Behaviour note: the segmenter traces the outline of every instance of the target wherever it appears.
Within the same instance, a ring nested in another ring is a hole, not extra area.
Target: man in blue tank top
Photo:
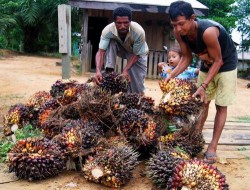
[[[182,58],[178,65],[167,78],[166,81],[177,76],[187,68],[191,62],[192,56],[192,52],[196,54],[202,61],[200,71],[198,77],[198,83],[199,87],[193,95],[194,97],[199,96],[206,106],[206,108],[197,126],[197,130],[201,132],[208,115],[209,104],[212,99],[215,99],[216,113],[214,123],[214,130],[212,139],[204,156],[206,161],[213,164],[216,160],[216,153],[218,142],[225,124],[227,115],[227,106],[231,105],[235,99],[236,95],[237,73],[236,65],[237,63],[237,53],[233,42],[223,26],[216,22],[204,19],[197,19],[194,13],[194,11],[190,3],[183,1],[176,1],[170,4],[169,13],[170,19],[174,30],[174,34],[181,48],[182,54]]]

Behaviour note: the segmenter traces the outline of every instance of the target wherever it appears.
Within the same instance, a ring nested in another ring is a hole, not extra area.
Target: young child
[[[181,49],[178,47],[172,47],[168,52],[168,63],[164,62],[162,62],[158,63],[158,69],[160,73],[161,78],[163,79],[167,78],[168,74],[170,74],[172,71],[178,64],[180,60],[182,55],[181,53]],[[188,67],[185,71],[178,75],[176,78],[187,79],[193,79],[197,78],[199,71],[199,69],[191,67]]]

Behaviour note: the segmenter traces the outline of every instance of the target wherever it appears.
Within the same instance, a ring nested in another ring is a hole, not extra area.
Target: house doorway
[[[108,23],[108,18],[94,17],[89,17],[88,30],[88,42],[90,41],[92,45],[92,58],[90,71],[95,71],[95,56],[99,48],[99,44],[101,33],[103,29]]]

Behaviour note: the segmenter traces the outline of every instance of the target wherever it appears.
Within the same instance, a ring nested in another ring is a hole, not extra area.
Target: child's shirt
[[[176,78],[183,79],[192,79],[197,78],[198,75],[195,73],[196,69],[197,68],[189,67],[188,68],[176,77]],[[162,73],[160,73],[160,76],[165,79],[166,77],[167,79],[168,74],[170,74],[173,70],[175,68],[167,65],[165,65],[162,70]]]

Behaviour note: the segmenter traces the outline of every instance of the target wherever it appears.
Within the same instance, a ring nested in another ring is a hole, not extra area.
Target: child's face
[[[181,57],[180,58],[180,54],[174,51],[169,51],[168,54],[168,62],[170,66],[175,67],[177,66],[179,62]]]

